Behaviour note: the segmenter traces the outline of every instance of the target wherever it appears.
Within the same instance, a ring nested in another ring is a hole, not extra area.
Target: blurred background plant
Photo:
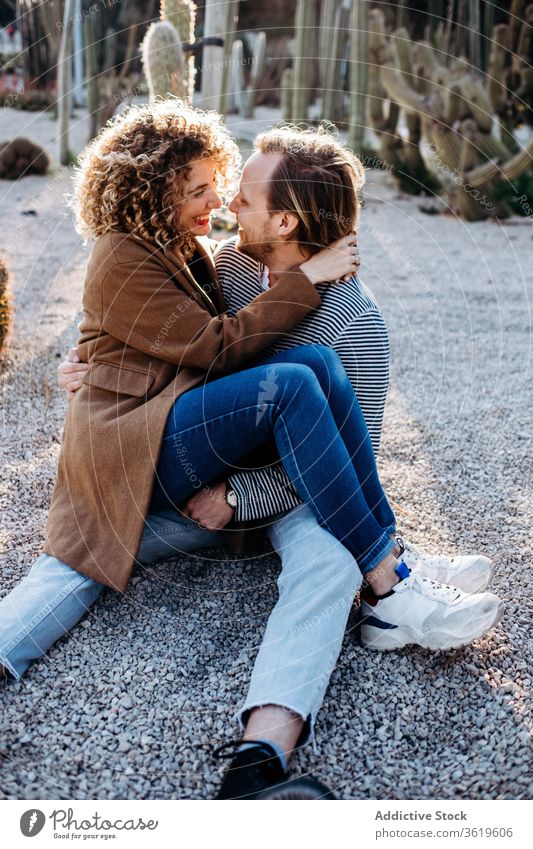
[[[10,325],[11,312],[10,308],[9,291],[8,287],[9,281],[9,270],[6,258],[0,254],[0,361],[5,351]]]
[[[127,0],[5,0],[1,7],[0,53],[1,69],[0,97],[8,108],[43,109],[59,105],[63,162],[69,163],[68,122],[74,108],[88,109],[92,137],[124,103],[173,94],[237,117],[240,128],[255,116],[273,123],[280,119],[297,123],[333,122],[364,161],[390,170],[401,190],[416,194],[439,195],[446,206],[469,220],[525,212],[533,203],[531,128],[533,124],[533,3],[520,0],[498,5],[484,0],[418,0],[391,2],[364,0],[270,0],[266,5],[244,0]]]

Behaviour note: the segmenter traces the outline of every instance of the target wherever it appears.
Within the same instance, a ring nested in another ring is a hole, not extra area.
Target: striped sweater
[[[328,345],[338,353],[359,401],[376,455],[379,447],[389,375],[389,343],[387,330],[382,314],[371,293],[355,276],[348,283],[324,284],[317,287],[322,299],[322,305],[306,317],[288,334],[279,339],[265,351],[264,358],[297,345],[316,344]],[[239,471],[229,477],[229,485],[238,494],[238,505],[235,516],[236,521],[262,520],[290,510],[302,503],[280,462],[279,462],[261,469]],[[264,267],[252,259],[237,252],[234,238],[222,243],[215,256],[215,262],[229,314],[233,315],[263,291],[265,283]]]

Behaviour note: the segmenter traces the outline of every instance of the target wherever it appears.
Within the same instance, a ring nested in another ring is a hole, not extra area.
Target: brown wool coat
[[[78,348],[81,358],[92,364],[81,387],[69,404],[66,416],[57,476],[48,518],[44,550],[69,564],[77,571],[123,592],[130,578],[149,507],[157,462],[168,415],[176,398],[204,380],[207,371],[214,378],[236,370],[322,303],[316,290],[299,270],[286,273],[272,289],[262,294],[233,318],[224,314],[226,307],[216,278],[209,239],[198,239],[197,246],[203,258],[202,283],[209,277],[209,296],[204,293],[184,261],[126,233],[111,232],[97,239],[90,258],[83,296],[83,311]]]

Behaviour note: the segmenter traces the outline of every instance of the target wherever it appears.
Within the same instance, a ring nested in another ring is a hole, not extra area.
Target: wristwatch
[[[238,499],[237,495],[233,489],[227,488],[224,498],[225,501],[231,508],[236,509],[238,505]]]

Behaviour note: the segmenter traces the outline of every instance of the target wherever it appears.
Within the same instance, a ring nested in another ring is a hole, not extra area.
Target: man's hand
[[[81,387],[83,378],[89,368],[89,364],[81,362],[76,348],[72,348],[68,350],[67,359],[58,366],[58,384],[66,393],[69,400],[74,396],[77,390]]]
[[[234,517],[234,509],[226,503],[224,496],[226,492],[226,482],[224,481],[209,487],[204,488],[197,493],[181,508],[183,513],[203,527],[211,531],[222,530]]]

